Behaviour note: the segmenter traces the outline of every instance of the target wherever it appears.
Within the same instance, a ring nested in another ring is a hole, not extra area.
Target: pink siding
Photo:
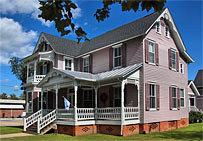
[[[187,83],[187,65],[185,61],[180,57],[180,62],[184,64],[185,69],[184,70],[184,74],[170,70],[169,71],[168,64],[168,49],[171,48],[178,50],[172,38],[169,38],[169,39],[165,37],[165,30],[164,26],[166,25],[161,24],[161,35],[156,33],[156,29],[152,28],[148,34],[145,38],[145,39],[149,39],[153,40],[157,43],[159,44],[159,66],[150,65],[145,63],[144,64],[144,83],[149,82],[155,82],[160,85],[160,110],[158,111],[146,111],[144,110],[144,122],[146,123],[160,121],[177,120],[181,118],[188,118],[188,97],[187,92],[188,94]],[[180,88],[184,88],[185,90],[186,96],[185,101],[186,99],[186,107],[176,111],[169,110],[169,86],[172,86],[170,85],[175,85]]]
[[[60,69],[63,69],[64,61],[63,60],[63,56],[58,54],[56,54],[55,58],[56,56],[55,65],[55,66]]]
[[[192,89],[190,88],[192,87],[188,87],[188,93],[194,93]]]

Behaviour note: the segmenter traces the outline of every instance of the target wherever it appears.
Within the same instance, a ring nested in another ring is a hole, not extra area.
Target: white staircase
[[[50,112],[44,116],[42,116],[42,111],[40,110],[30,116],[26,118],[24,118],[24,131],[30,131],[26,129],[28,129],[33,127],[34,124],[34,127],[37,123],[37,133],[35,134],[43,134],[51,129],[54,121],[56,120],[56,110],[54,110]],[[43,132],[44,127],[45,129]]]

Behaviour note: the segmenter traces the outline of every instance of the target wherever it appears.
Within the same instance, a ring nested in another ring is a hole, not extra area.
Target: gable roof
[[[203,70],[199,70],[195,78],[194,83],[196,86],[197,87],[203,87]]]
[[[188,89],[190,87],[196,96],[199,96],[200,94],[192,80],[189,80],[188,83]]]

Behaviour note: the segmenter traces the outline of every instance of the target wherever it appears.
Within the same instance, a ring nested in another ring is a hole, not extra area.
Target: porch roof
[[[49,77],[49,76],[53,76],[51,74],[55,72],[61,73],[64,75],[62,76],[68,77],[72,79],[79,80],[95,82],[100,81],[104,81],[117,78],[125,78],[132,74],[138,70],[142,67],[142,63],[138,64],[136,64],[129,66],[128,66],[124,68],[117,69],[110,71],[100,73],[96,74],[89,73],[83,72],[74,71],[58,69],[57,68],[53,68],[53,70],[47,74],[47,75],[38,85],[38,87],[42,87],[42,86]]]

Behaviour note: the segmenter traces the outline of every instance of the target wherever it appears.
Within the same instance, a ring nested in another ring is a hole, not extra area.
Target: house
[[[168,8],[166,8],[159,12],[156,12],[137,20],[112,30],[83,43],[78,44],[74,41],[58,37],[45,33],[41,34],[32,55],[21,60],[27,68],[27,82],[25,85],[27,93],[27,112],[32,115],[24,119],[24,131],[33,130],[39,134],[43,134],[52,127],[56,128],[58,133],[73,135],[75,136],[98,133],[125,136],[135,134],[165,131],[182,127],[188,126],[188,78],[187,65],[194,61],[188,54]],[[72,107],[68,110],[64,109],[64,97],[70,101]]]
[[[189,80],[188,83],[188,90],[189,104],[189,111],[198,111],[199,109],[197,107],[197,97],[201,95],[200,94],[195,85],[193,81],[191,80]]]
[[[203,70],[199,70],[195,78],[194,83],[197,89],[198,90],[200,95],[196,97],[196,105],[199,110],[203,111]]]
[[[16,100],[4,99],[0,99],[0,118],[13,118],[22,117],[22,115],[25,109],[24,106],[25,108],[25,100]]]

